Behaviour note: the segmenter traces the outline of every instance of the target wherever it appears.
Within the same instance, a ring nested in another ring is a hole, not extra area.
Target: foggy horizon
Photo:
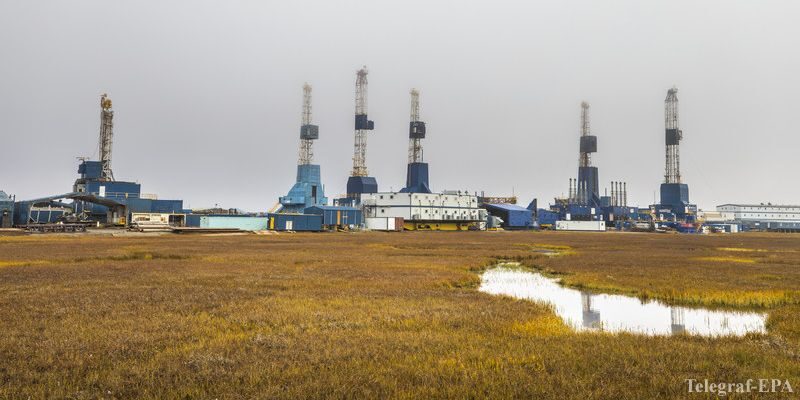
[[[593,165],[599,168],[601,196],[612,180],[627,182],[629,205],[650,206],[664,179],[664,99],[669,88],[677,86],[680,105],[682,182],[689,184],[690,201],[706,211],[725,203],[800,204],[800,188],[792,184],[800,140],[792,115],[799,107],[800,27],[795,24],[800,4],[787,1],[743,2],[612,2],[570,1],[556,4],[449,2],[341,2],[303,1],[287,3],[184,1],[109,4],[101,1],[50,2],[46,14],[33,4],[7,2],[0,6],[0,37],[0,52],[5,55],[0,71],[0,130],[6,151],[0,189],[23,200],[70,192],[77,175],[78,156],[97,158],[100,95],[107,92],[115,110],[112,166],[116,180],[141,182],[143,193],[156,193],[160,199],[182,199],[186,208],[224,207],[264,212],[289,191],[296,176],[303,83],[313,85],[313,123],[320,126],[313,164],[320,164],[326,196],[331,200],[343,192],[352,166],[355,72],[365,64],[369,71],[369,116],[376,128],[368,136],[367,167],[383,192],[404,187],[408,146],[409,90],[420,89],[421,117],[429,129],[423,145],[433,191],[464,190],[498,196],[518,195],[522,207],[536,197],[543,208],[567,192],[569,179],[577,177],[580,102],[591,104],[591,132],[599,138]]]

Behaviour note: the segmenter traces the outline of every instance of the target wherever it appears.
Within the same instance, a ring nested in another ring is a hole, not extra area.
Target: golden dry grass
[[[800,382],[800,237],[781,235],[684,236],[680,235],[504,232],[416,233],[290,234],[265,236],[121,238],[77,236],[0,237],[0,322],[0,398],[475,398],[601,398],[630,399],[687,397],[684,379],[695,378],[730,382],[770,376]],[[568,285],[662,299],[674,303],[763,308],[770,313],[768,334],[738,338],[646,337],[626,334],[574,333],[544,305],[478,293],[479,271],[499,259],[513,259],[562,277]],[[701,258],[730,256],[724,248],[764,249],[746,254],[754,263],[710,262]],[[536,249],[548,249],[565,255],[551,258]]]
[[[701,261],[718,262],[726,262],[743,263],[747,263],[751,264],[756,262],[756,260],[752,258],[737,257],[727,256],[723,257],[719,256],[709,256],[705,257],[697,257],[697,260]]]

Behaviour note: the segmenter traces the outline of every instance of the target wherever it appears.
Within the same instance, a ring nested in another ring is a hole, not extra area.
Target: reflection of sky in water
[[[500,267],[486,271],[482,276],[482,282],[479,290],[490,294],[507,295],[518,298],[550,303],[557,313],[567,324],[577,330],[600,329],[611,332],[628,332],[652,335],[667,335],[679,332],[707,336],[735,335],[739,336],[749,332],[765,333],[766,315],[761,313],[713,310],[668,306],[656,301],[643,303],[638,298],[619,295],[599,294],[591,295],[585,292],[560,286],[555,279],[545,277],[540,274]]]

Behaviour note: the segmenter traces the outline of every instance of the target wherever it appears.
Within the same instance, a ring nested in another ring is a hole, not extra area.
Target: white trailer
[[[606,231],[605,221],[556,221],[556,230],[571,231]]]
[[[382,231],[399,231],[403,230],[403,219],[399,217],[372,217],[364,219],[366,228],[369,230]]]

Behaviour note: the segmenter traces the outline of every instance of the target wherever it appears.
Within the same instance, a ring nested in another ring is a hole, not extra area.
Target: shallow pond
[[[643,302],[637,298],[622,295],[596,294],[561,286],[556,279],[546,277],[538,273],[522,270],[511,265],[502,265],[486,271],[482,276],[479,290],[488,294],[503,295],[552,304],[555,312],[566,324],[579,331],[590,330],[600,330],[610,332],[626,332],[650,335],[669,335],[679,333],[706,336],[740,336],[750,332],[765,333],[766,313],[716,310],[670,306],[657,301]]]

